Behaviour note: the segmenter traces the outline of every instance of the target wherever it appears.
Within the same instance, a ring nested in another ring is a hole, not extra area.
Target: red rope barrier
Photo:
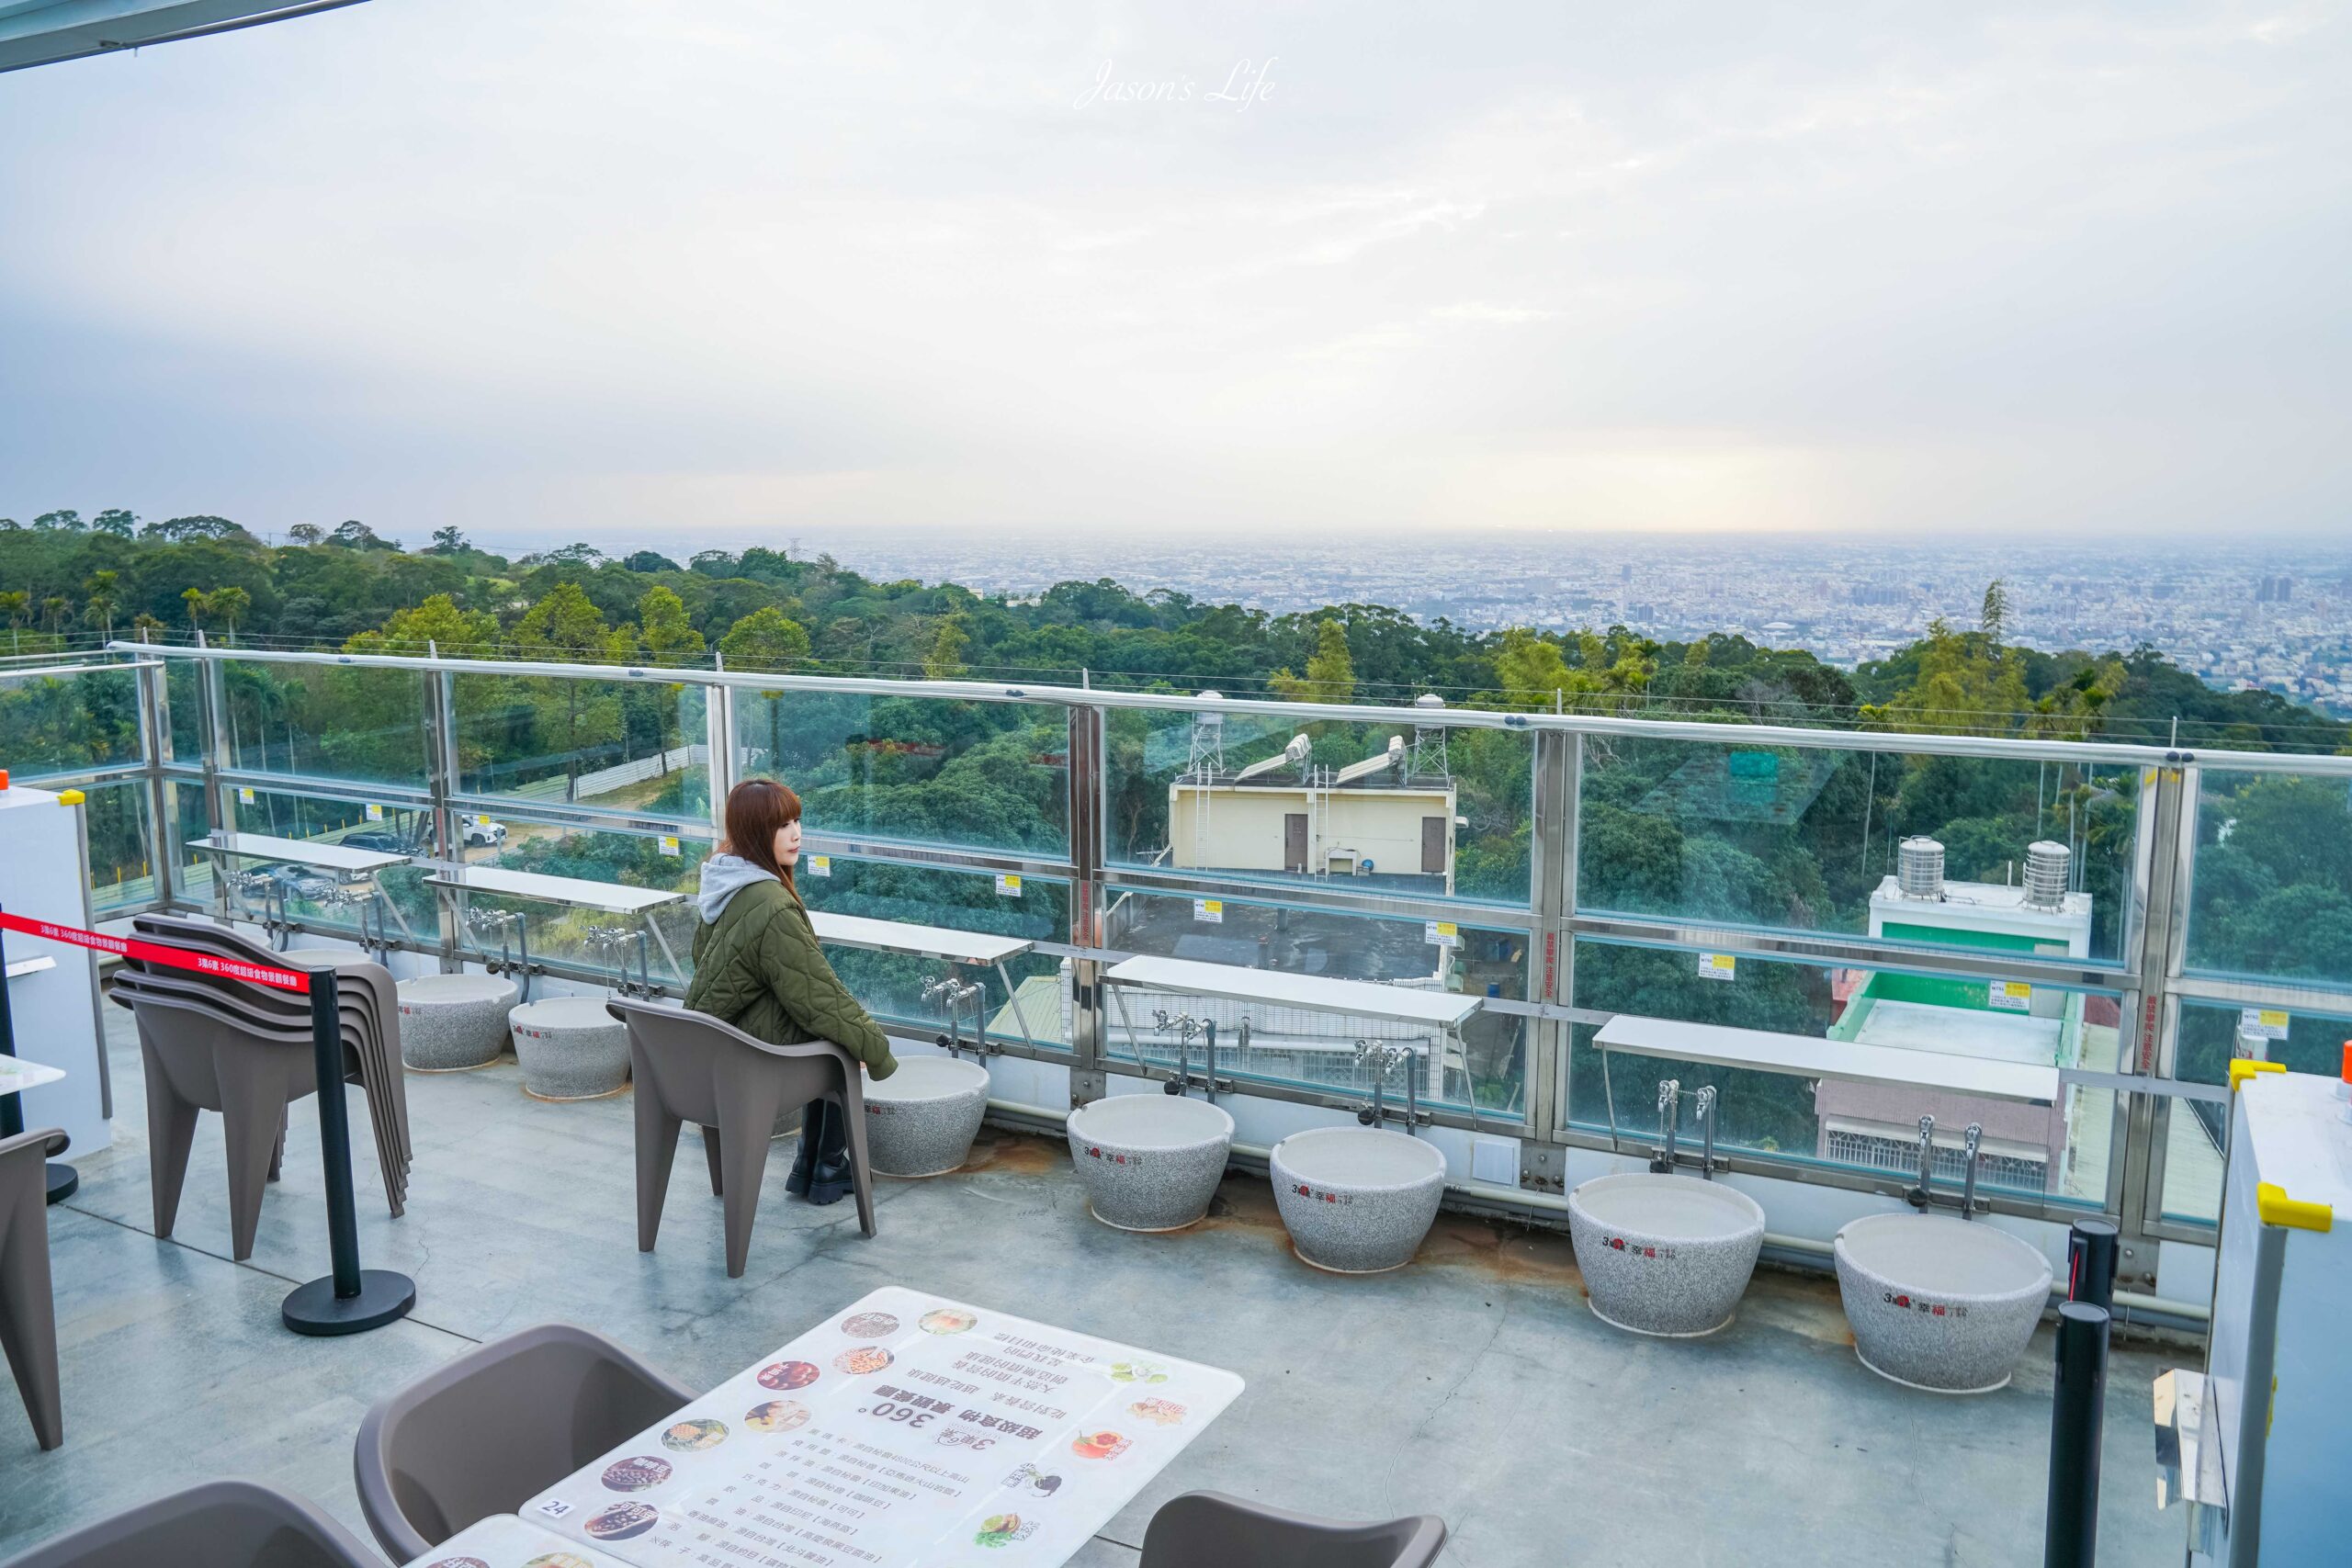
[[[311,989],[309,976],[303,971],[268,967],[236,959],[132,938],[120,938],[52,922],[0,913],[0,930],[6,931],[167,966],[257,984],[305,995]]]

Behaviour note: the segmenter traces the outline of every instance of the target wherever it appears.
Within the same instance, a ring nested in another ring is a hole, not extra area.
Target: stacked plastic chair
[[[111,995],[138,1020],[146,1083],[155,1234],[172,1235],[198,1110],[222,1115],[231,1199],[232,1257],[242,1261],[251,1255],[266,1184],[277,1174],[288,1106],[318,1089],[309,1001],[300,996],[234,979],[146,964],[132,957],[115,976]],[[393,1216],[403,1213],[412,1149],[400,1053],[397,994],[388,970],[356,954],[336,965],[345,1079],[365,1090],[388,1203]],[[142,937],[271,967],[284,967],[281,956],[216,924],[177,917],[143,914],[133,924]]]

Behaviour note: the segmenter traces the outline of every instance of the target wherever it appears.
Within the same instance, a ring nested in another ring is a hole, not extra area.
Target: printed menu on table
[[[482,1519],[408,1564],[410,1568],[628,1568],[620,1560],[575,1543],[508,1514]]]
[[[876,1291],[522,1507],[523,1518],[645,1568],[939,1568],[958,1564],[1057,1565],[1073,1554],[1242,1391],[1242,1379],[1227,1371],[895,1286]]]

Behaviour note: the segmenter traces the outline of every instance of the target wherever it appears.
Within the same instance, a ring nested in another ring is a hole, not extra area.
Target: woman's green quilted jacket
[[[717,921],[697,926],[691,952],[696,974],[684,999],[689,1009],[708,1013],[761,1040],[776,1044],[793,1044],[821,1037],[843,1046],[877,1080],[888,1077],[897,1068],[885,1034],[831,970],[798,903],[781,884],[769,879],[742,888],[729,898]]]

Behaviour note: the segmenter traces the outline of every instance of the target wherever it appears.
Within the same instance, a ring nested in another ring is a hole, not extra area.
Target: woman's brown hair
[[[796,793],[777,780],[762,778],[741,782],[729,793],[724,816],[727,841],[722,848],[778,878],[798,904],[800,900],[791,868],[777,862],[775,846],[777,832],[802,818],[802,804]]]

